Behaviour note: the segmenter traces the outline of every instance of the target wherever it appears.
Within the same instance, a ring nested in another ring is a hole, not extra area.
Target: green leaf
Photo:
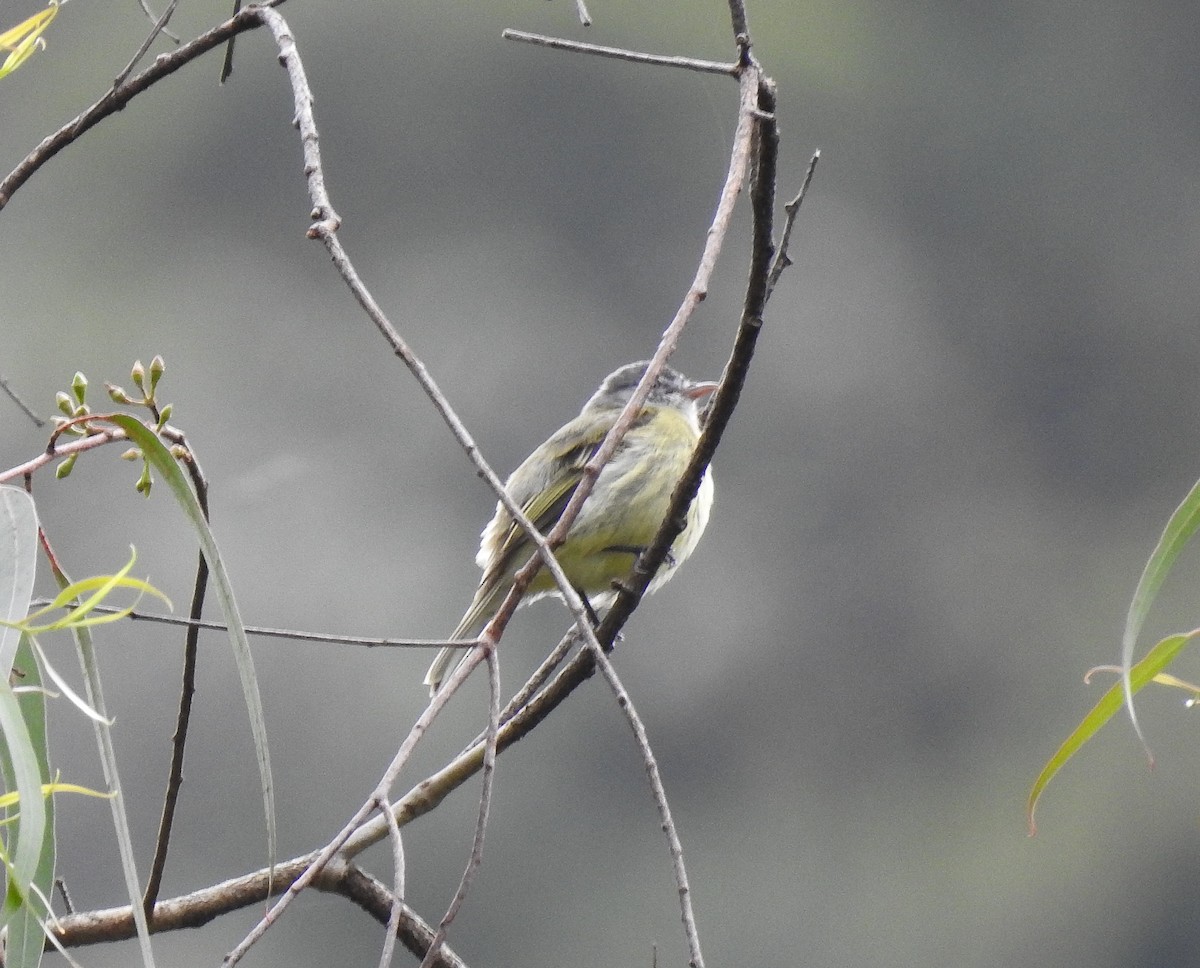
[[[29,494],[16,488],[0,485],[0,622],[11,623],[21,622],[28,611],[34,583],[37,555],[37,521],[35,505]],[[0,626],[0,673],[7,677],[20,639],[20,631],[6,624]]]
[[[196,532],[202,552],[208,563],[216,594],[224,614],[248,712],[259,769],[268,839],[268,866],[273,869],[276,857],[276,831],[273,784],[264,715],[250,648],[229,578],[215,540],[198,501],[180,467],[160,438],[137,419],[127,414],[114,414],[104,418],[123,429],[130,440],[138,446],[170,489]]]
[[[1144,568],[1127,613],[1122,643],[1122,665],[1125,671],[1122,682],[1124,697],[1134,729],[1144,746],[1149,750],[1133,705],[1132,666],[1138,637],[1150,608],[1167,576],[1179,555],[1200,526],[1200,481],[1198,481],[1172,515]]]
[[[41,778],[38,753],[20,705],[10,683],[9,674],[21,640],[21,632],[6,625],[0,627],[0,733],[8,766],[7,781],[28,804],[15,833],[15,842],[10,836],[5,896],[0,911],[0,925],[5,924],[22,909],[37,871],[47,830],[46,807],[40,795]],[[20,620],[27,613],[32,593],[37,551],[37,531],[36,510],[32,499],[26,492],[10,487],[0,487],[0,619],[7,622]]]
[[[48,8],[30,17],[13,27],[0,33],[0,50],[7,50],[11,52],[0,66],[0,79],[15,70],[37,50],[45,47],[45,42],[41,35],[53,20],[58,10],[58,0],[52,0]]]
[[[153,968],[154,962],[149,931],[141,901],[141,894],[134,856],[134,851],[119,774],[111,727],[107,715],[90,629],[85,624],[77,624],[70,629],[75,639],[86,686],[88,704],[101,718],[93,721],[105,780],[112,795],[111,807],[117,844],[122,866],[126,889],[130,901],[143,963],[148,968]],[[67,587],[70,581],[64,573],[58,572],[55,577],[61,587]]]
[[[33,885],[42,897],[49,897],[54,882],[56,838],[53,800],[47,797],[56,788],[50,781],[52,777],[46,731],[46,695],[39,688],[23,688],[18,700],[23,718],[28,728],[42,783],[41,791],[47,798],[45,802],[45,827],[40,853],[32,880]],[[6,968],[37,968],[41,961],[45,940],[42,923],[45,917],[42,900],[27,896],[25,905],[10,919],[5,954]],[[16,657],[16,666],[22,674],[22,687],[38,687],[41,682],[38,667],[31,650],[29,636],[23,636]],[[6,750],[2,758],[5,777],[13,777],[13,764]]]
[[[1171,636],[1157,643],[1142,660],[1129,670],[1128,677],[1113,684],[1068,737],[1043,768],[1032,787],[1028,798],[1026,815],[1030,835],[1036,833],[1034,815],[1037,803],[1049,782],[1075,753],[1088,741],[1120,710],[1125,701],[1125,690],[1128,686],[1132,694],[1139,691],[1162,671],[1188,643],[1200,635],[1200,629],[1188,633]]]
[[[59,693],[74,705],[89,718],[97,722],[103,723],[107,726],[112,726],[114,721],[104,716],[92,707],[70,687],[68,683],[58,674],[35,638],[29,635],[28,639],[37,656],[38,661],[45,676],[49,678]]]
[[[140,594],[151,594],[162,600],[168,608],[173,607],[166,595],[144,580],[127,577],[136,559],[136,551],[131,546],[131,558],[116,574],[94,576],[71,583],[62,589],[53,601],[30,615],[20,625],[21,629],[35,635],[53,631],[64,630],[79,624],[95,625],[108,623],[127,617],[133,606],[119,612],[100,615],[89,614],[117,588],[133,589]],[[60,609],[68,609],[67,613],[58,619],[46,624],[36,624],[37,620]],[[90,592],[90,597],[80,603],[77,599]]]
[[[0,909],[0,923],[7,924],[30,900],[30,888],[38,869],[48,828],[46,805],[41,795],[41,775],[38,753],[20,704],[9,682],[8,675],[0,676],[0,728],[11,769],[11,777],[21,802],[21,814],[16,834],[15,850],[11,849],[13,841],[9,839],[11,863],[7,867],[7,882],[3,905]]]

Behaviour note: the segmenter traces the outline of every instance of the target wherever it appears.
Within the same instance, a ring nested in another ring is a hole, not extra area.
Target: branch
[[[198,650],[199,628],[196,624],[202,614],[209,574],[208,560],[201,550],[199,554],[189,612],[190,620],[185,634],[183,670],[176,726],[172,739],[172,754],[155,848],[143,897],[143,905],[147,922],[153,926],[156,902],[160,890],[179,792],[183,782],[183,762],[194,694]],[[184,447],[188,456],[185,462],[204,520],[209,521],[208,483],[191,447],[182,434],[178,434],[175,441]],[[168,10],[174,9],[174,0]]]
[[[2,376],[0,376],[0,388],[24,413],[34,424],[38,428],[44,427],[46,423],[45,419],[38,416],[31,408],[27,406],[14,390],[9,385],[8,381]]]
[[[691,902],[691,891],[684,861],[682,845],[672,815],[660,772],[644,725],[607,655],[599,651],[594,656],[634,734],[636,744],[642,756],[654,799],[659,812],[663,832],[667,838],[679,895],[686,942],[689,948],[691,968],[703,968],[704,964],[694,912]]]
[[[498,662],[495,648],[487,647],[483,650],[487,664],[489,684],[489,713],[483,757],[483,778],[479,811],[470,857],[455,894],[439,926],[437,933],[419,968],[432,968],[448,929],[464,902],[466,895],[482,864],[482,851],[492,798],[500,712],[500,692]]]
[[[223,914],[257,905],[267,898],[268,869],[258,871],[183,895],[158,901],[151,933],[201,927]],[[51,922],[51,931],[66,948],[131,939],[135,934],[132,907],[125,906],[64,915]],[[354,865],[346,864],[325,872],[313,885],[318,891],[343,896],[355,903],[381,924],[388,924],[392,903],[392,893],[382,884]],[[406,949],[419,957],[427,951],[434,936],[434,930],[405,905],[399,919],[399,937]],[[275,865],[272,893],[279,893],[312,862],[315,852]],[[462,961],[444,945],[438,955],[437,968],[465,968]]]
[[[165,29],[176,8],[178,0],[170,0],[162,15],[155,21],[151,31],[137,51],[127,64],[114,80],[113,85],[114,89],[118,87],[129,77],[136,65],[149,49],[161,32],[170,38],[174,43],[178,44],[180,39]],[[149,14],[148,9],[143,6],[144,10]]]
[[[505,29],[501,35],[504,39],[556,49],[605,57],[643,64],[674,67],[697,72],[736,76],[740,69],[740,64],[719,62],[679,56],[651,54],[552,37],[513,29]]]
[[[65,444],[55,444],[37,457],[4,471],[0,471],[0,484],[29,475],[52,462],[69,455],[86,451],[116,441],[128,439],[123,431],[113,428],[105,428]]]
[[[473,640],[466,641],[457,639],[403,639],[383,637],[365,637],[256,626],[243,626],[244,631],[249,635],[272,638],[285,638],[305,642],[327,643],[374,648],[399,648],[440,649],[449,646],[471,645]],[[222,622],[127,610],[117,607],[98,605],[92,609],[99,613],[114,614],[124,611],[129,620],[208,630],[227,632],[229,627]],[[46,598],[34,598],[31,604],[39,607],[49,604],[51,600]]]
[[[796,196],[784,206],[786,217],[778,249],[769,271],[766,296],[764,302],[768,301],[784,270],[793,264],[788,252],[792,232],[802,204],[806,197],[820,157],[819,148],[812,156],[800,189]]]
[[[240,33],[261,26],[263,9],[281,4],[285,0],[264,0],[264,4],[247,7],[225,22],[169,53],[158,55],[151,67],[116,85],[84,112],[45,139],[0,182],[0,209],[4,208],[17,190],[50,159],[103,119],[123,109],[129,101],[169,74]]]
[[[152,39],[157,33],[162,32],[175,43],[179,43],[180,38],[169,31],[164,30],[165,24],[173,11],[175,3],[171,3],[166,13],[160,17],[156,17],[151,10],[146,0],[139,0],[139,5],[147,17],[154,25],[151,36]]]
[[[391,894],[385,939],[380,958],[380,968],[388,968],[391,963],[396,939],[404,906],[403,900],[406,895],[406,862],[402,834],[389,809],[383,805],[381,812],[388,824],[388,829],[392,847],[393,885]]]

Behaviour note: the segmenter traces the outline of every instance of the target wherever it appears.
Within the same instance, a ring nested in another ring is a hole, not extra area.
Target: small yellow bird
[[[612,584],[629,577],[639,554],[651,543],[667,512],[670,497],[690,458],[699,437],[703,404],[718,385],[713,382],[695,382],[664,366],[638,416],[601,472],[556,556],[572,586],[596,608],[608,607],[616,597]],[[647,360],[625,365],[608,375],[577,416],[534,450],[506,481],[506,491],[543,534],[552,528],[573,495],[585,465],[595,453],[647,370]],[[480,587],[451,638],[467,640],[476,636],[499,609],[516,575],[537,549],[500,503],[482,534],[476,561],[483,571]],[[707,524],[713,498],[713,476],[706,470],[696,497],[689,508],[685,525],[649,586],[649,593],[662,586],[695,548]],[[423,680],[435,696],[461,649],[442,648]],[[541,569],[527,588],[521,606],[558,591],[547,569]]]

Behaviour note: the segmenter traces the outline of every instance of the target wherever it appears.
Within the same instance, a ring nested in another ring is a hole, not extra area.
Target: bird
[[[615,584],[630,576],[639,555],[652,541],[666,515],[671,496],[699,440],[703,409],[718,383],[692,380],[664,365],[637,417],[600,473],[593,488],[555,555],[571,584],[584,599],[593,617],[597,608],[607,608],[616,598]],[[578,414],[534,450],[507,479],[504,488],[543,535],[553,527],[573,495],[585,465],[592,458],[647,371],[649,360],[624,364],[606,377]],[[483,532],[476,561],[484,573],[473,599],[451,637],[457,639],[474,639],[498,611],[516,576],[537,548],[500,502]],[[649,594],[665,584],[694,550],[708,523],[714,492],[712,472],[707,468],[686,515],[686,523],[648,587]],[[433,698],[453,668],[463,647],[445,647],[438,653],[423,680]],[[552,575],[542,568],[527,587],[518,607],[559,592]]]

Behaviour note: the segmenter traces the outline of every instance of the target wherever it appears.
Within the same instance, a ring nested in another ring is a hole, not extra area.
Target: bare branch
[[[500,692],[498,662],[495,648],[487,647],[483,650],[487,665],[490,697],[488,722],[484,750],[482,784],[479,812],[470,857],[455,894],[440,924],[434,939],[419,968],[431,968],[443,943],[450,925],[461,908],[471,885],[482,864],[483,845],[491,806],[500,714]]]
[[[233,69],[234,38],[231,36],[226,46],[226,50],[219,78],[219,83],[223,84],[231,76]],[[241,10],[242,4],[242,0],[234,0],[233,9],[234,16]]]
[[[252,945],[257,942],[282,915],[298,895],[308,886],[316,886],[337,855],[342,851],[342,859],[332,869],[345,865],[343,846],[376,810],[387,806],[388,792],[415,747],[453,693],[447,687],[434,696],[412,727],[377,786],[359,809],[331,841],[319,851],[308,856],[308,862],[254,927],[223,960],[223,965],[231,967],[239,962]],[[465,661],[449,679],[447,685],[465,677],[470,667]],[[386,833],[387,822],[381,822]],[[474,653],[466,658],[470,661]]]
[[[744,0],[729,0],[730,15],[734,38],[741,53],[740,59],[743,64],[748,64],[750,60],[751,41]]]
[[[654,541],[640,557],[630,580],[622,586],[616,600],[597,630],[597,639],[610,644],[635,608],[686,522],[686,512],[698,490],[701,478],[712,458],[729,415],[736,404],[746,371],[733,369],[727,364],[696,450],[672,497],[668,514]],[[764,122],[759,102],[760,72],[753,66],[743,72],[739,80],[741,92],[738,126],[735,133],[730,166],[695,279],[667,334],[683,323],[707,293],[707,287],[739,193],[747,173],[756,127]],[[755,283],[752,270],[749,286]]]
[[[635,63],[674,67],[704,73],[736,76],[740,68],[738,64],[726,63],[679,56],[651,54],[552,37],[513,29],[505,29],[501,35],[504,39],[556,49],[617,59]]]
[[[379,637],[365,637],[256,626],[243,626],[247,634],[263,637],[293,639],[299,641],[379,648],[441,649],[450,646],[470,646],[475,640],[441,639],[402,639]],[[228,626],[221,622],[135,611],[127,613],[129,620],[209,630],[228,632]],[[110,614],[127,611],[121,608],[98,605],[93,607],[93,611]],[[33,604],[40,606],[49,604],[50,599],[34,599]]]
[[[134,55],[113,81],[113,90],[121,86],[132,72],[136,65],[146,53],[155,40],[160,34],[164,34],[178,44],[180,39],[166,31],[165,27],[177,7],[178,0],[170,0],[162,15],[155,22],[150,33]],[[143,3],[143,9],[149,12]]]
[[[205,554],[199,552],[189,612],[190,619],[185,636],[181,689],[175,730],[172,737],[172,753],[155,849],[143,897],[143,905],[147,922],[153,926],[155,906],[161,886],[177,802],[183,781],[183,762],[195,689],[199,628],[195,623],[200,619],[208,585],[209,567]],[[209,500],[207,480],[191,446],[182,434],[176,434],[176,441],[185,447],[189,458],[183,463],[188,471],[204,520],[209,521]]]
[[[263,4],[246,8],[230,19],[171,52],[159,55],[149,67],[109,91],[89,108],[45,139],[18,164],[0,183],[0,210],[7,204],[12,196],[40,167],[101,120],[121,110],[132,99],[166,76],[237,34],[260,27],[263,9],[276,6],[285,0],[263,0]]]
[[[9,385],[7,380],[2,376],[0,376],[0,389],[26,414],[36,427],[40,428],[46,426],[46,420],[40,417],[30,408],[23,401]]]
[[[784,270],[793,264],[788,252],[792,232],[801,206],[807,195],[820,155],[819,148],[812,156],[800,189],[796,196],[784,206],[786,216],[783,230],[778,248],[768,276],[767,290],[764,302],[769,300]]]
[[[151,10],[146,0],[138,0],[140,7],[147,17],[155,26],[151,37],[155,36],[159,32],[161,32],[176,44],[180,43],[180,38],[169,31],[164,29],[166,21],[169,20],[170,12],[175,6],[175,1],[170,4],[169,11],[162,16],[157,17]]]
[[[50,449],[24,463],[0,472],[0,484],[32,474],[41,468],[63,457],[82,452],[120,440],[127,440],[125,433],[115,428],[105,428],[78,439],[62,444],[56,444]]]
[[[703,968],[704,964],[691,898],[691,891],[684,861],[682,845],[673,819],[662,778],[643,723],[608,657],[601,650],[594,650],[594,658],[614,694],[618,704],[634,734],[637,747],[642,756],[653,796],[660,815],[662,829],[667,839],[674,870],[681,907],[681,916],[689,951],[691,968]]]
[[[406,895],[406,865],[402,834],[389,807],[385,804],[380,806],[380,814],[387,820],[389,836],[392,846],[393,872],[393,886],[384,944],[380,956],[380,968],[389,968],[393,957],[394,947],[404,906],[404,899]]]
[[[183,895],[158,901],[152,933],[201,927],[223,914],[252,907],[266,900],[269,871],[264,869]],[[63,915],[52,922],[51,929],[64,946],[73,947],[131,939],[135,932],[131,905]],[[318,891],[347,897],[381,924],[388,924],[391,910],[392,892],[353,864],[347,864],[325,872],[313,885]],[[399,937],[406,949],[418,956],[424,955],[433,938],[435,931],[405,905],[400,916]],[[312,862],[316,854],[310,853],[275,866],[272,893],[279,893]],[[436,968],[465,968],[462,961],[448,947],[442,946]]]

